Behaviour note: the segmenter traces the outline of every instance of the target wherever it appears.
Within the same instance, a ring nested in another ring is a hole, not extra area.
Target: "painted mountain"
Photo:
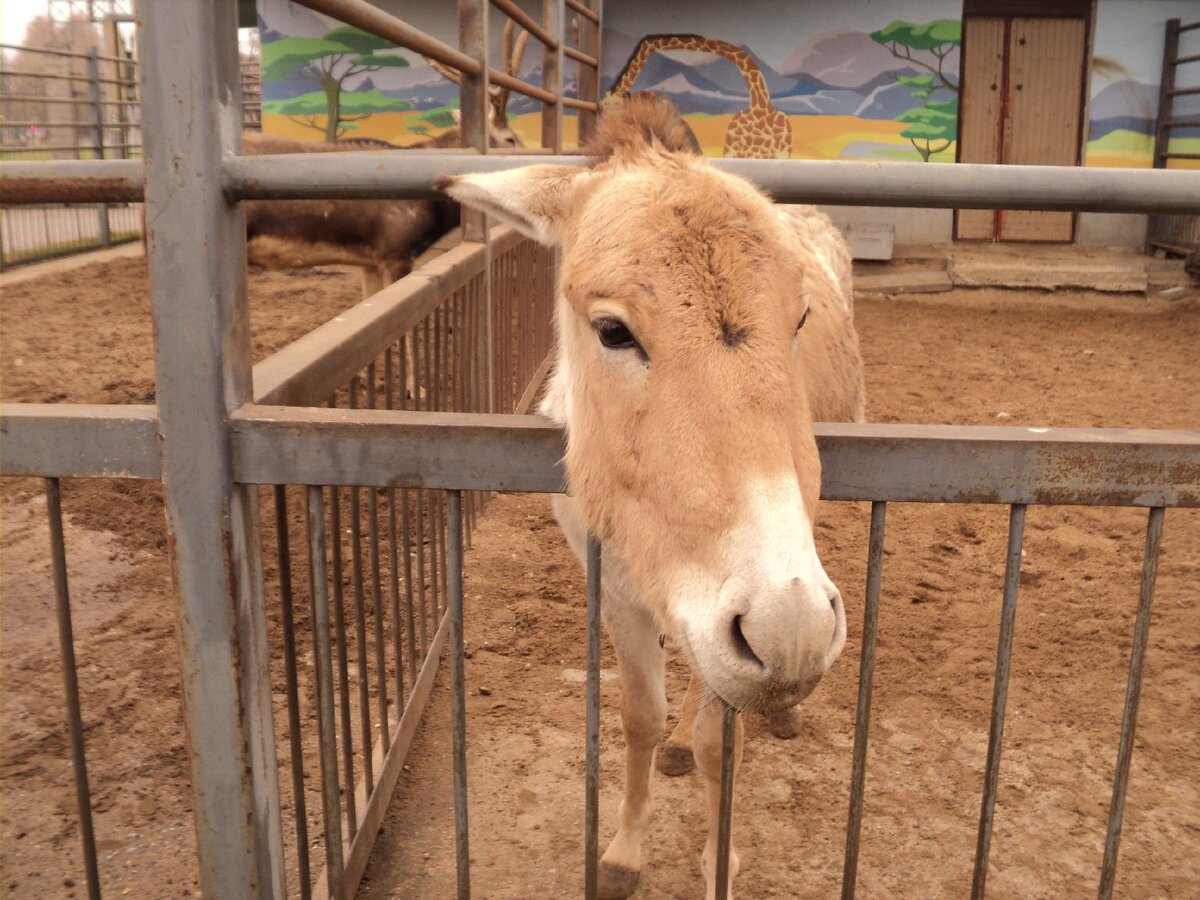
[[[741,46],[764,76],[773,105],[789,115],[838,115],[890,121],[915,105],[911,88],[897,83],[898,75],[919,75],[922,71],[897,58],[863,32],[846,28],[813,37],[795,50],[777,67],[760,57],[749,46]],[[749,91],[744,76],[730,60],[708,54],[671,52],[652,55],[636,78],[633,88],[666,94],[683,113],[730,114],[749,105]],[[610,73],[619,72],[638,43],[635,39],[610,29],[605,32],[605,70]],[[615,79],[611,73],[601,80],[605,90],[610,89]],[[950,81],[957,81],[957,72],[950,72]],[[957,65],[956,55],[951,58],[951,69]]]

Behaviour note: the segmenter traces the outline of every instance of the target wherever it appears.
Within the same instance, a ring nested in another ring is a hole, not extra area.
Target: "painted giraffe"
[[[771,104],[766,82],[759,68],[744,50],[728,42],[692,34],[662,34],[645,36],[635,49],[613,86],[611,93],[619,97],[627,94],[646,63],[654,53],[676,50],[700,51],[720,56],[735,64],[748,85],[750,106],[734,114],[727,129],[723,152],[725,156],[745,158],[789,158],[792,150],[791,127],[785,114]]]

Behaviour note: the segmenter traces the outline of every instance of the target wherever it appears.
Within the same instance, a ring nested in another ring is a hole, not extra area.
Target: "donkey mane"
[[[583,151],[595,164],[616,157],[633,157],[651,149],[690,155],[701,155],[701,148],[695,135],[670,101],[659,95],[648,92],[639,92],[620,98],[611,98],[605,101],[605,113],[601,118],[595,135]]]

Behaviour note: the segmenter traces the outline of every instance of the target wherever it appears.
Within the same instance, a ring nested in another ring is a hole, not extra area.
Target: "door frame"
[[[1086,135],[1090,120],[1090,74],[1092,67],[1096,19],[1096,0],[1009,0],[963,0],[963,42],[960,47],[960,99],[964,88],[961,76],[966,71],[965,60],[968,49],[965,37],[967,19],[988,18],[1005,20],[1006,41],[1004,66],[1005,90],[1007,94],[1008,55],[1007,38],[1013,18],[1083,19],[1084,24],[1085,44],[1083,53],[1079,109],[1080,113],[1076,137],[1076,166],[1086,165]],[[1004,210],[994,210],[992,238],[959,238],[959,210],[954,208],[952,220],[952,241],[966,243],[1024,243],[1019,241],[1002,241],[1000,237]],[[1058,241],[1036,241],[1047,244],[1073,244],[1077,242],[1080,214],[1076,211],[1073,215],[1070,239]],[[963,115],[961,107],[956,124],[955,163],[960,162]],[[1003,117],[998,126],[1001,130],[1001,147],[1003,156]],[[1002,101],[1002,109],[1007,109],[1007,96]]]

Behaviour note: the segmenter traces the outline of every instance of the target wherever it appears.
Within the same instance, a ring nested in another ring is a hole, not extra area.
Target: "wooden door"
[[[1080,152],[1084,65],[1086,52],[1086,21],[1082,19],[1014,18],[968,18],[964,23],[964,41],[958,161],[1023,165],[1078,165]],[[992,240],[1070,242],[1074,236],[1075,214],[1066,212],[959,210],[956,217],[956,237],[961,240]]]

